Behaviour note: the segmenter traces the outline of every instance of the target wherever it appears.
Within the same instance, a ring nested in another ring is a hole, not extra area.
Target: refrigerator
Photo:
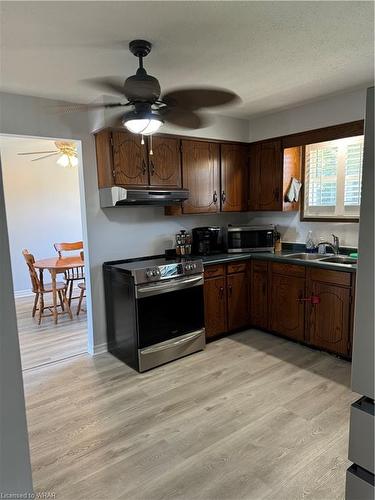
[[[362,187],[358,248],[359,252],[356,291],[356,303],[354,325],[351,386],[353,391],[362,395],[359,399],[351,405],[350,414],[349,443],[348,456],[352,464],[347,470],[346,479],[346,500],[374,500],[374,427],[375,423],[374,412],[374,87],[367,89],[364,152],[363,158]]]

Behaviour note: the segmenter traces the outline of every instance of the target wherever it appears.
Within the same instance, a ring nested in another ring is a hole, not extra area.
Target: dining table
[[[58,319],[57,304],[57,297],[56,278],[57,274],[64,273],[66,270],[76,268],[84,268],[84,261],[80,255],[74,255],[76,256],[58,257],[46,258],[35,261],[34,267],[39,270],[39,277],[42,287],[43,285],[43,273],[45,269],[49,271],[51,276],[53,306],[52,307],[52,315],[53,315],[55,324],[57,324]],[[70,308],[69,307],[68,313],[71,319],[73,318]]]

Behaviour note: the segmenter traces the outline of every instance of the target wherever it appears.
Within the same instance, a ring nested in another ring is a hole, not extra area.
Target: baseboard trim
[[[30,296],[34,295],[34,294],[31,289],[25,289],[27,290],[22,290],[14,291],[14,297],[17,298],[21,298]]]
[[[93,354],[94,356],[108,352],[108,347],[106,341],[105,343],[99,344],[94,346],[94,350]]]

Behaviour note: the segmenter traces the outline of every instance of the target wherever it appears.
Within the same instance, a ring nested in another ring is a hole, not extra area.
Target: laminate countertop
[[[224,253],[198,257],[203,260],[203,265],[210,265],[222,263],[227,263],[235,261],[250,260],[266,260],[305,266],[312,267],[318,267],[331,270],[349,272],[356,272],[357,268],[357,264],[342,264],[327,262],[320,260],[303,260],[293,257],[293,254],[304,253],[302,252],[288,250],[284,250],[280,253],[260,252],[233,254]],[[322,255],[322,258],[332,257],[334,255],[328,254],[326,255]]]

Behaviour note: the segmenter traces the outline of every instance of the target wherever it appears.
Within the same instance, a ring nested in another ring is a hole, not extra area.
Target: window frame
[[[304,144],[301,144],[301,172],[302,184],[300,196],[300,220],[304,222],[328,222],[359,223],[359,217],[331,217],[327,216],[321,217],[313,217],[305,216],[304,210],[305,200],[305,172],[306,150],[306,145],[322,142],[331,141],[339,139],[351,137],[364,134],[363,120],[362,122],[354,122],[316,130],[315,129],[309,138],[310,133],[297,134],[301,136],[305,135],[310,141],[304,141]]]

